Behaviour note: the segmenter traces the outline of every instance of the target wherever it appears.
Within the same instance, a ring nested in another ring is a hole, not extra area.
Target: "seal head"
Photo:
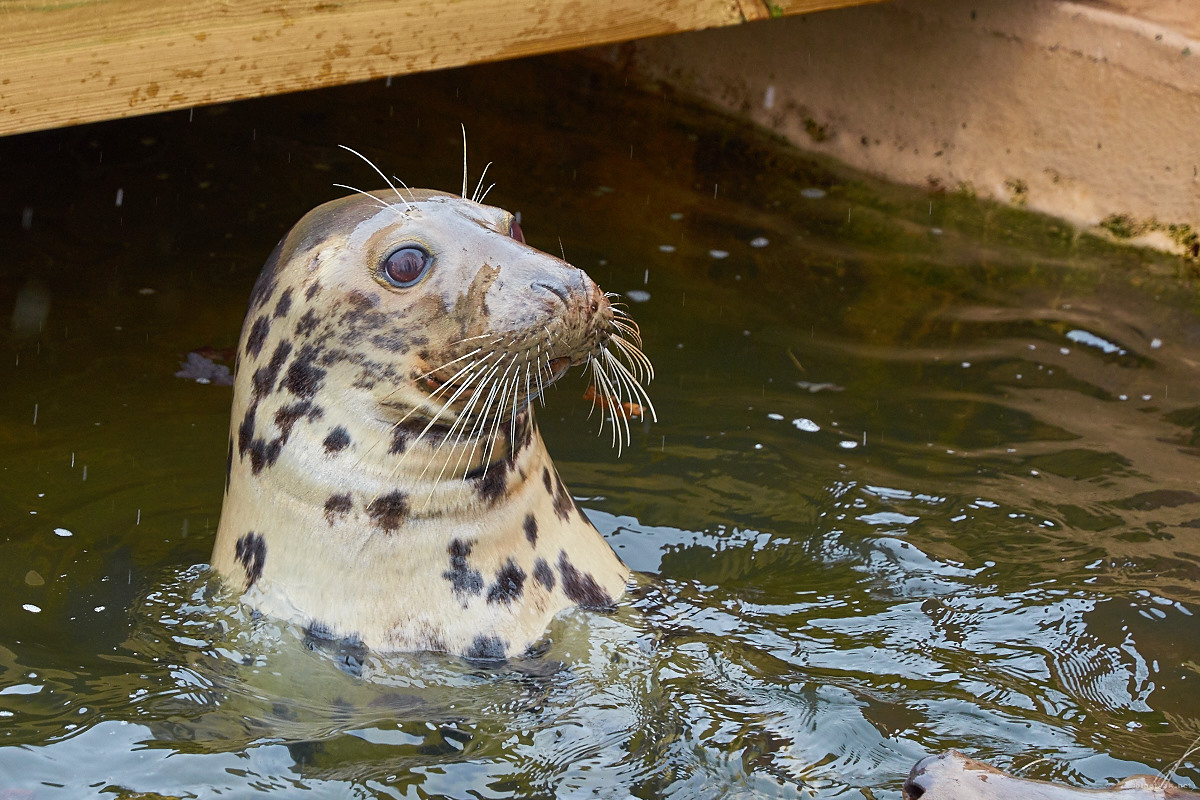
[[[211,564],[259,612],[301,624],[322,637],[356,639],[376,651],[437,650],[485,660],[523,653],[542,636],[551,617],[567,607],[608,608],[623,593],[629,571],[579,509],[556,471],[538,432],[531,403],[573,364],[591,364],[605,386],[637,395],[644,358],[635,345],[636,330],[583,271],[527,245],[512,214],[452,195],[416,189],[402,197],[382,192],[338,199],[309,212],[276,247],[254,289],[239,344],[224,503]],[[610,344],[631,363],[612,374]]]

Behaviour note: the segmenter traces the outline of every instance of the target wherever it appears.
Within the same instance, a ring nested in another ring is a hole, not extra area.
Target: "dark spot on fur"
[[[409,434],[403,425],[397,425],[392,428],[391,433],[391,444],[388,451],[389,454],[400,454],[406,451],[409,440]]]
[[[301,401],[278,409],[275,415],[275,423],[280,432],[280,439],[281,445],[286,443],[297,420],[315,411],[317,417],[321,416],[319,409],[315,409],[310,401]]]
[[[554,495],[553,505],[556,515],[564,521],[569,521],[572,509],[576,507],[574,500],[569,493],[560,476],[555,473],[556,489]]]
[[[286,316],[290,310],[292,302],[292,289],[288,287],[280,296],[275,308],[273,316],[277,318]]]
[[[306,290],[305,295],[306,299],[310,301],[318,294],[321,288],[319,282],[312,282]]]
[[[538,527],[536,519],[533,514],[527,514],[524,523],[524,531],[527,539],[531,545],[536,546],[538,535]]]
[[[348,493],[344,493],[330,496],[325,503],[324,508],[326,518],[329,525],[333,525],[338,520],[345,517],[352,509],[352,496]]]
[[[407,353],[411,343],[409,337],[401,331],[393,331],[393,332],[377,334],[371,338],[372,343],[381,348],[396,353]]]
[[[495,636],[481,635],[476,636],[466,654],[467,659],[482,661],[502,661],[506,659],[507,641]]]
[[[476,481],[476,490],[481,498],[490,505],[494,505],[503,495],[507,485],[505,477],[506,465],[502,462],[497,462],[489,465],[487,469],[473,479]]]
[[[249,447],[252,474],[257,475],[264,467],[273,466],[277,460],[282,448],[282,441],[278,438],[274,439],[269,442],[261,438],[256,438],[251,443]]]
[[[496,581],[488,588],[487,599],[488,604],[504,603],[510,604],[522,595],[526,574],[512,559],[508,559],[504,565],[495,575]]]
[[[261,351],[262,347],[269,332],[270,327],[269,318],[264,314],[255,321],[247,338],[246,347],[246,352],[253,357],[257,357]]]
[[[354,311],[363,312],[368,310],[378,305],[379,300],[378,296],[372,295],[368,295],[358,290],[352,290],[347,297]]]
[[[316,358],[319,354],[319,349],[311,344],[305,344],[290,365],[280,386],[300,397],[311,397],[317,393],[327,371],[315,365]]]
[[[563,590],[569,599],[585,609],[605,609],[612,607],[612,600],[605,590],[601,587],[592,575],[581,572],[571,563],[564,550],[559,552],[558,569],[563,581]]]
[[[464,601],[467,596],[481,594],[483,586],[482,572],[471,568],[468,559],[472,549],[472,544],[456,538],[450,544],[448,548],[450,559],[450,569],[443,573],[443,578],[450,582],[455,593]]]
[[[346,429],[340,425],[331,430],[322,443],[327,454],[332,454],[340,451],[350,444],[351,439]]]
[[[253,403],[247,410],[239,427],[238,434],[238,447],[239,455],[244,457],[253,439],[255,427],[255,419],[257,403]]]
[[[534,577],[537,582],[548,590],[552,590],[556,582],[556,579],[553,571],[545,559],[539,558],[535,561]]]
[[[305,337],[311,335],[321,320],[313,309],[308,309],[300,318],[297,322],[295,328],[295,335]]]
[[[402,492],[397,490],[373,500],[367,507],[367,513],[374,524],[385,531],[391,532],[399,529],[403,522],[408,510],[407,496]]]
[[[547,494],[553,494],[553,485],[548,467],[543,467],[543,480]]]
[[[234,450],[234,441],[232,436],[230,436],[227,454],[226,475],[225,489],[227,493],[229,491],[231,480],[231,474]]]
[[[287,340],[279,342],[268,364],[257,369],[253,377],[254,401],[256,402],[271,392],[283,364],[292,351],[292,345]]]
[[[265,562],[266,554],[266,545],[263,537],[251,531],[238,539],[235,545],[235,557],[244,569],[248,580],[247,589],[251,587],[261,576]]]
[[[519,453],[530,446],[532,442],[534,427],[530,416],[523,412],[518,419],[517,426],[517,432],[518,441],[513,453],[514,461]]]

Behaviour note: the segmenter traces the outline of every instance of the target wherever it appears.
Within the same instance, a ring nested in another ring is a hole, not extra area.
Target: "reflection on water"
[[[0,140],[0,319],[0,584],[0,797],[254,794],[302,787],[314,797],[472,796],[899,797],[900,781],[917,757],[953,746],[1009,767],[1033,763],[1024,775],[1093,785],[1134,772],[1168,770],[1200,732],[1200,482],[1200,327],[1193,288],[1166,258],[1110,247],[1052,222],[959,197],[883,187],[655,95],[640,95],[572,60],[545,59]],[[498,184],[489,200],[520,213],[531,244],[566,256],[630,301],[660,375],[652,390],[661,423],[645,426],[619,461],[596,434],[578,381],[554,391],[539,419],[560,470],[598,527],[642,577],[616,614],[573,614],[556,621],[545,654],[493,669],[429,654],[388,656],[322,646],[271,620],[251,619],[196,567],[207,559],[219,513],[230,389],[175,377],[191,352],[219,353],[235,343],[250,285],[275,241],[305,210],[341,192],[332,183],[375,184],[341,142],[363,150],[412,185],[457,187],[460,121]],[[1183,782],[1200,778],[1191,760],[1176,767]]]

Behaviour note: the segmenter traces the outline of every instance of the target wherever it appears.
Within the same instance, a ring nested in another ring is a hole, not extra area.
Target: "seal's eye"
[[[428,253],[421,247],[410,245],[394,251],[383,260],[380,270],[385,280],[397,287],[404,288],[414,285],[422,278],[428,269],[432,259]]]
[[[510,225],[510,236],[523,244],[526,242],[523,232],[519,223],[514,218]]]

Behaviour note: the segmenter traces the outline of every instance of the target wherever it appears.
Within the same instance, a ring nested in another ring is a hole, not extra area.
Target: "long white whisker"
[[[488,162],[481,174],[475,191],[471,198],[473,202],[479,202],[479,194],[483,184],[486,175],[492,164],[492,162]]]
[[[368,158],[354,149],[344,145],[337,145],[341,148],[357,156],[369,165],[387,184],[406,207],[408,209],[412,208],[409,202],[403,197],[389,178]]]
[[[463,168],[462,191],[461,195],[463,199],[467,199],[467,145],[465,128],[465,124],[462,124],[463,154]]]
[[[370,192],[348,185],[334,182],[333,186],[350,190],[360,194],[373,200],[378,207],[382,209],[390,210],[398,216],[401,220],[405,219],[402,213],[393,205],[389,204]]]
[[[610,353],[606,349],[603,353],[607,362],[614,370],[618,376],[628,379],[633,395],[632,399],[640,405],[644,405],[650,409],[652,420],[657,422],[657,416],[653,404],[646,391],[623,364]]]

